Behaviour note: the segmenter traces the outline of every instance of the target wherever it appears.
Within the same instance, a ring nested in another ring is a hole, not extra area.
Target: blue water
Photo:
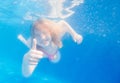
[[[120,83],[120,15],[120,1],[118,0],[85,0],[84,3],[73,9],[75,12],[75,14],[65,20],[76,30],[76,31],[82,35],[83,35],[84,40],[83,40],[82,44],[78,45],[74,43],[71,37],[69,36],[64,40],[63,41],[64,46],[61,50],[60,48],[61,56],[61,61],[58,63],[54,64],[46,60],[41,60],[41,61],[33,74],[30,78],[24,78],[21,73],[21,65],[23,56],[29,49],[17,39],[18,34],[23,33],[27,34],[29,33],[29,29],[32,23],[31,21],[24,21],[24,23],[22,23],[23,18],[22,20],[23,13],[26,11],[20,12],[22,11],[17,10],[19,6],[11,4],[15,1],[13,0],[0,0],[0,83]]]

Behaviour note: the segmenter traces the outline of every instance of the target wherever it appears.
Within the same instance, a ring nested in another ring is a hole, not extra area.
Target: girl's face
[[[34,37],[36,38],[37,42],[38,45],[43,46],[48,46],[50,43],[52,39],[49,31],[45,29],[39,30],[35,29],[34,32]]]

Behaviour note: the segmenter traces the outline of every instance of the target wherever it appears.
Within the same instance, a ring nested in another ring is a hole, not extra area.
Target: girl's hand
[[[40,59],[43,58],[43,52],[37,50],[36,47],[37,43],[36,39],[33,39],[33,43],[32,47],[30,51],[24,55],[22,65],[22,70],[23,76],[27,77],[31,76],[37,65]]]
[[[81,35],[77,34],[75,34],[73,38],[76,43],[80,44],[82,42],[83,38]]]
[[[36,39],[33,39],[33,44],[31,50],[27,53],[29,54],[31,58],[38,59],[43,58],[43,52],[39,51],[36,49],[37,41]]]

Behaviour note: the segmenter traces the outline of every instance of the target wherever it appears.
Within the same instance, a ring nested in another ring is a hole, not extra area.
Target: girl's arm
[[[20,34],[19,33],[18,38],[19,40],[29,48],[31,47],[30,43],[31,45],[31,38],[27,39],[26,39]]]
[[[65,32],[68,32],[72,37],[74,41],[78,43],[78,44],[82,42],[83,38],[83,37],[74,30],[66,21],[63,20],[57,23],[61,25],[61,28],[62,26],[64,30],[65,28]]]

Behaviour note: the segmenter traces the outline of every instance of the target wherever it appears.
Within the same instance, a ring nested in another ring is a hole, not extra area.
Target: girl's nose
[[[41,34],[41,39],[44,39],[42,40],[46,39],[45,35]]]

